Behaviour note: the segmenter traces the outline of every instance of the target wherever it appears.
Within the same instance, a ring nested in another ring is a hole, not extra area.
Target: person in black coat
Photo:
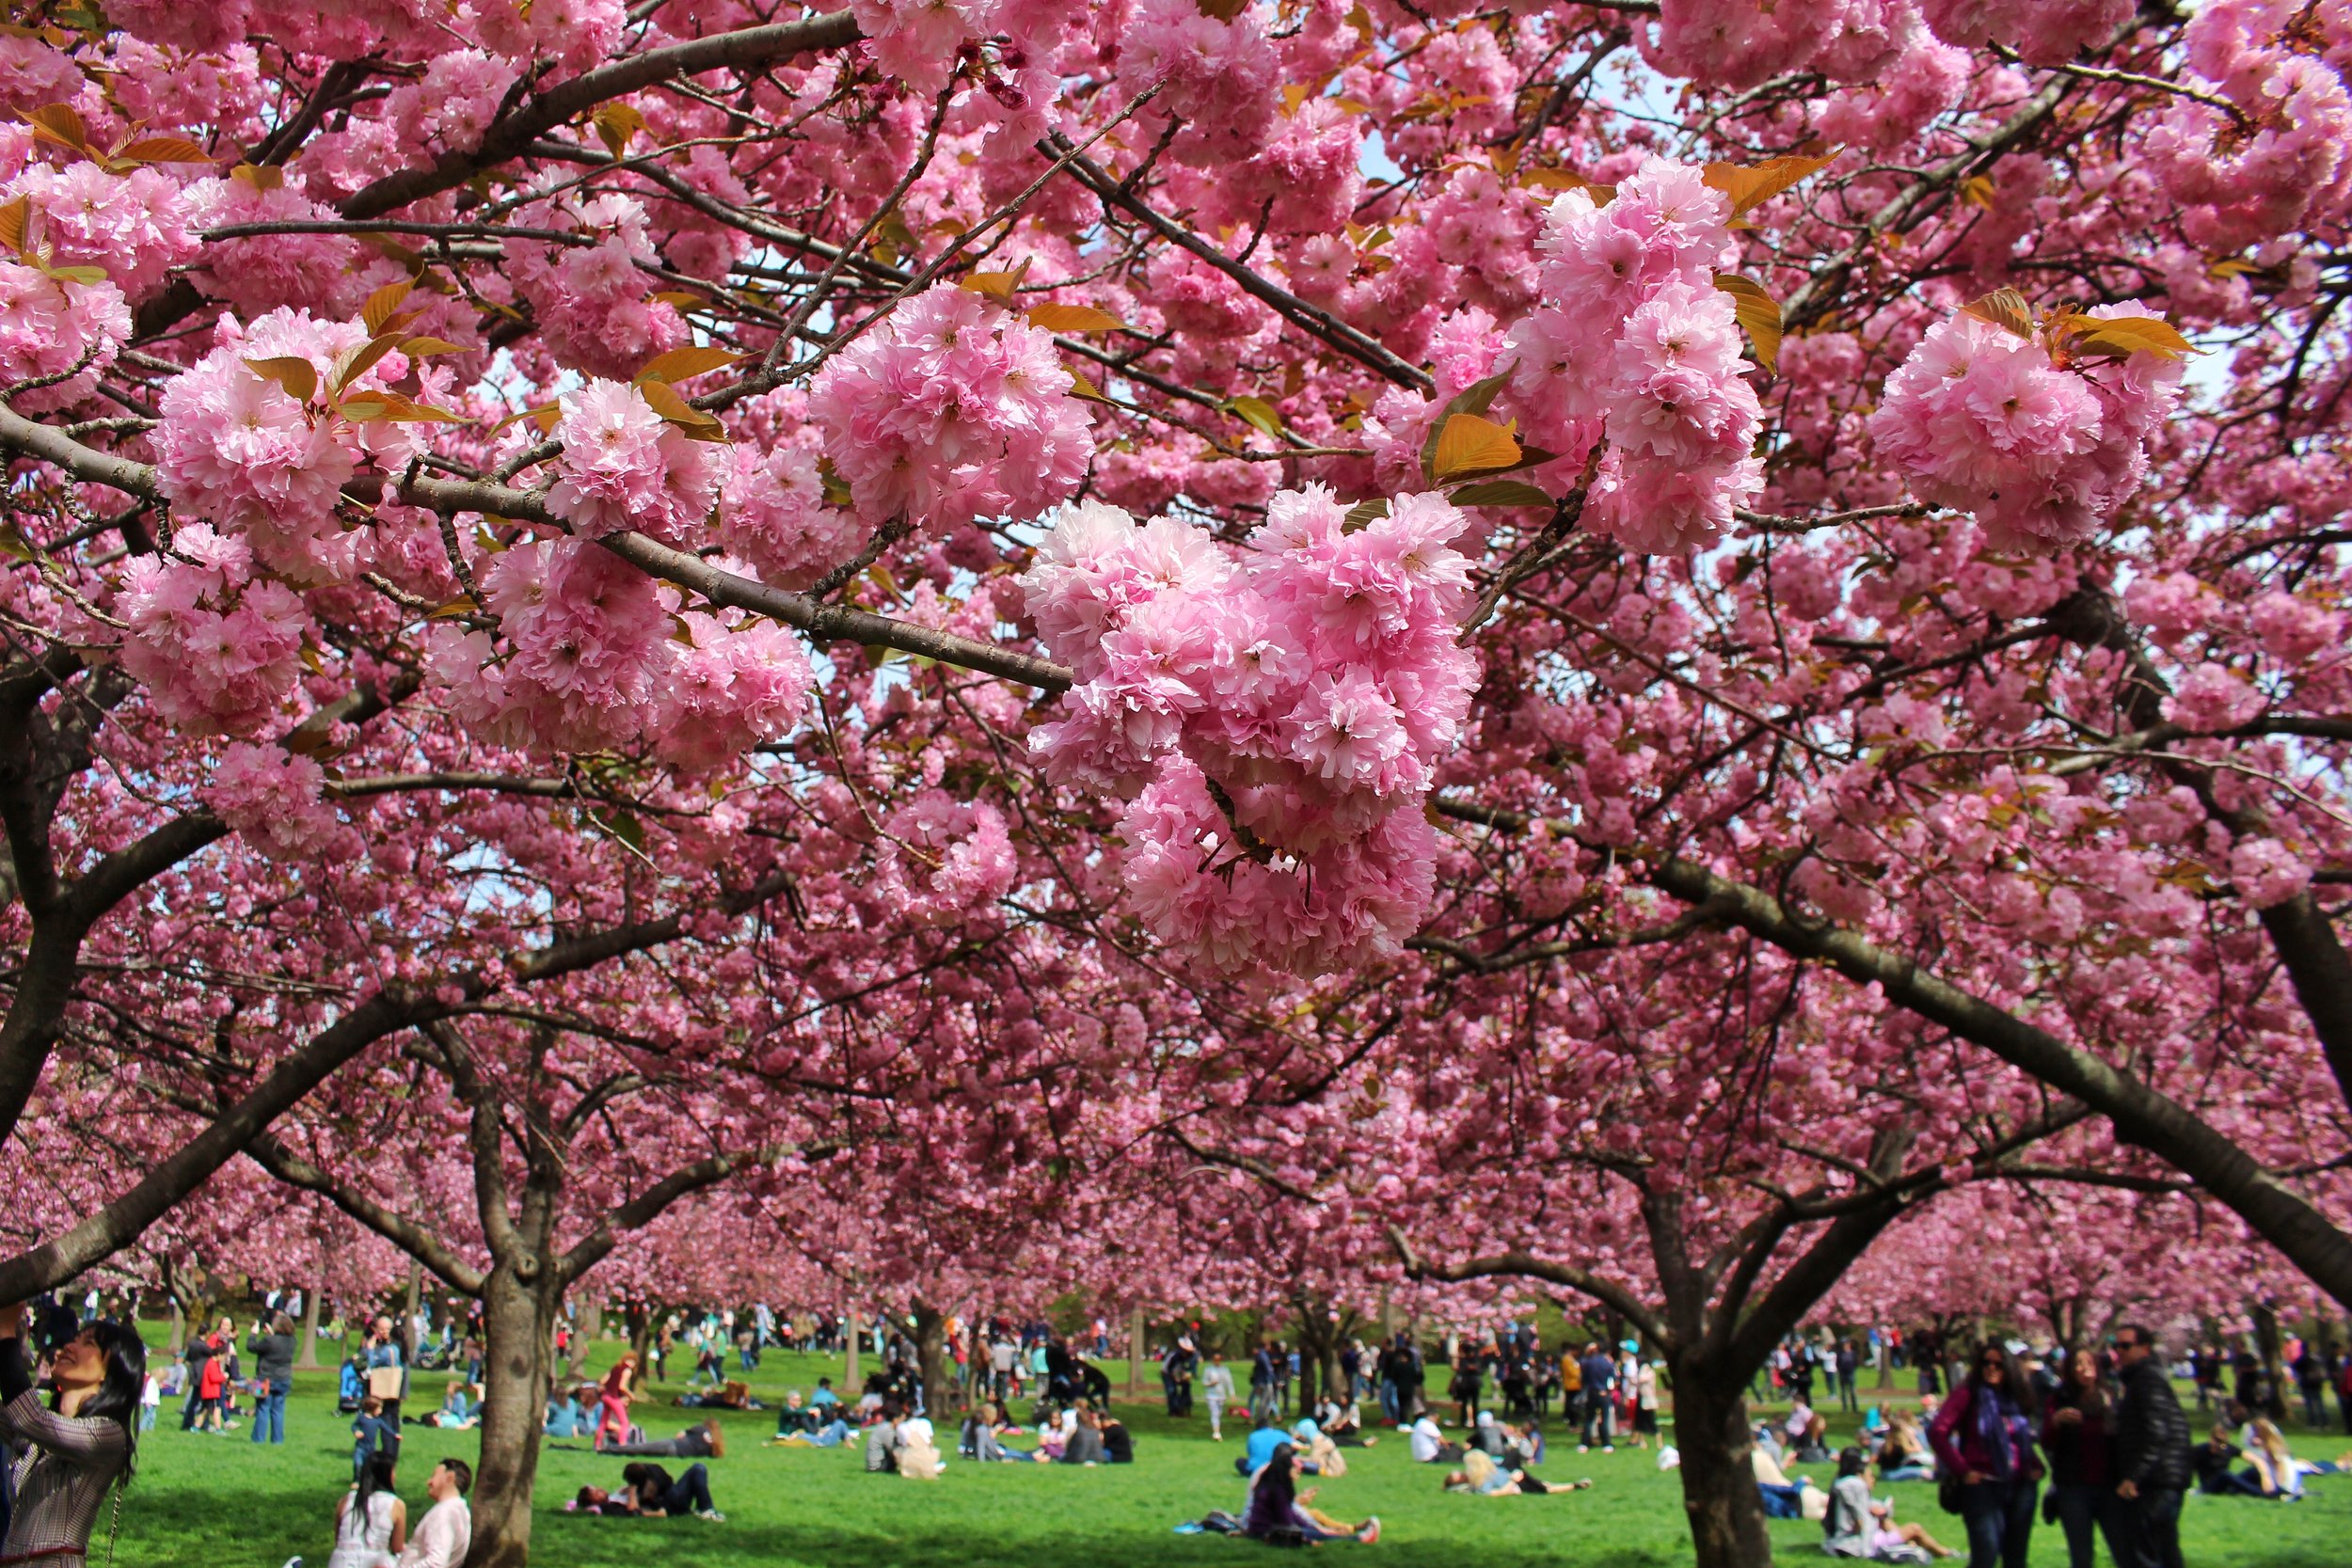
[[[2117,1330],[2114,1343],[2123,1388],[2115,1414],[2116,1494],[2122,1504],[2124,1544],[2132,1558],[2120,1568],[2182,1568],[2179,1524],[2184,1497],[2192,1478],[2189,1426],[2158,1357],[2154,1338],[2143,1325],[2128,1324]]]

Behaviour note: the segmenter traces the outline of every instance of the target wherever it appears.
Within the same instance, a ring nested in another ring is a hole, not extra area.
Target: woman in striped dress
[[[14,1505],[0,1549],[0,1568],[86,1568],[90,1538],[110,1486],[129,1481],[134,1464],[136,1413],[145,1376],[145,1347],[131,1328],[103,1320],[85,1324],[74,1338],[57,1350],[52,1362],[53,1401],[44,1406],[36,1392],[24,1340],[25,1310],[22,1305],[0,1308],[0,1435],[8,1446],[14,1483]]]

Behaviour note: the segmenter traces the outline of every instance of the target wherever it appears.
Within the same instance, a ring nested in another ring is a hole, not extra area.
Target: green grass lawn
[[[713,1488],[727,1523],[567,1517],[560,1506],[582,1482],[615,1485],[620,1464],[583,1450],[549,1450],[542,1457],[533,1561],[564,1568],[963,1568],[1014,1562],[1037,1568],[1175,1568],[1257,1561],[1266,1549],[1244,1541],[1172,1534],[1174,1525],[1217,1506],[1239,1511],[1244,1485],[1231,1469],[1238,1441],[1210,1445],[1204,1417],[1180,1423],[1141,1405],[1121,1411],[1138,1439],[1136,1465],[1092,1469],[949,1462],[944,1480],[928,1484],[865,1473],[857,1450],[762,1448],[773,1421],[765,1412],[724,1416],[730,1454],[712,1464]],[[1326,1485],[1319,1505],[1349,1520],[1378,1513],[1386,1534],[1376,1547],[1326,1547],[1344,1556],[1366,1550],[1395,1568],[1464,1568],[1496,1562],[1615,1568],[1690,1562],[1677,1482],[1646,1452],[1555,1449],[1543,1473],[1554,1481],[1591,1475],[1595,1488],[1567,1496],[1482,1499],[1440,1495],[1437,1469],[1412,1465],[1400,1437],[1388,1436],[1370,1451],[1350,1450],[1350,1474]],[[348,1478],[348,1421],[334,1415],[330,1374],[299,1378],[283,1448],[254,1448],[245,1429],[221,1437],[181,1433],[170,1412],[139,1449],[139,1480],[123,1510],[118,1560],[127,1565],[278,1568],[294,1554],[322,1568],[331,1544],[331,1511]],[[2184,1526],[2187,1558],[2201,1568],[2342,1568],[2352,1556],[2352,1476],[2320,1479],[2300,1505],[2192,1497]],[[415,1518],[434,1457],[475,1457],[474,1436],[408,1428],[402,1481]],[[753,1385],[763,1399],[841,1370],[836,1362],[771,1354]],[[1930,1486],[1885,1487],[1899,1498],[1898,1516],[1922,1521],[1948,1544],[1965,1544],[1958,1522],[1937,1512]],[[1820,1562],[1819,1526],[1793,1520],[1772,1525],[1780,1565]],[[2066,1555],[2058,1530],[2036,1529],[2035,1568],[2062,1568]],[[2331,1459],[2352,1445],[2341,1436],[2296,1434],[2297,1452]],[[668,1436],[699,1412],[648,1410],[648,1430]],[[419,1374],[420,1405],[437,1402],[440,1376]],[[941,1423],[942,1450],[952,1453],[953,1425]]]

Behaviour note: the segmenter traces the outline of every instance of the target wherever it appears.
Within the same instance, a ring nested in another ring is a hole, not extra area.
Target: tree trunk
[[[296,1365],[297,1370],[314,1370],[320,1368],[316,1354],[316,1343],[320,1316],[321,1291],[314,1282],[304,1291],[305,1301],[300,1332],[300,1351]]]
[[[1673,1367],[1675,1438],[1681,1456],[1679,1474],[1695,1555],[1695,1568],[1771,1568],[1772,1551],[1754,1469],[1743,1390],[1736,1385],[1728,1389],[1712,1388],[1699,1367],[1679,1361]]]
[[[522,1568],[529,1557],[534,1477],[551,1371],[551,1337],[560,1300],[559,1289],[523,1283],[502,1263],[493,1270],[484,1289],[485,1393],[481,1425],[481,1457],[469,1500],[473,1541],[465,1568]]]
[[[411,1258],[403,1312],[396,1330],[404,1352],[404,1364],[411,1367],[415,1364],[418,1347],[416,1322],[421,1301],[422,1282],[422,1264]]]
[[[1148,1390],[1145,1378],[1147,1323],[1144,1309],[1138,1306],[1132,1310],[1128,1327],[1128,1354],[1129,1363],[1128,1396],[1131,1401],[1140,1402],[1146,1399]]]
[[[946,1420],[951,1385],[946,1370],[946,1339],[944,1316],[920,1299],[914,1304],[917,1366],[926,1409],[930,1418],[937,1422]]]
[[[172,1301],[168,1348],[175,1355],[185,1347],[187,1335],[187,1318],[182,1306],[176,1297]]]
[[[632,1391],[642,1393],[650,1386],[652,1375],[649,1352],[657,1330],[658,1308],[648,1302],[631,1326],[630,1349],[636,1357]]]
[[[839,1397],[847,1403],[853,1405],[860,1396],[862,1382],[860,1368],[860,1342],[863,1326],[854,1322],[849,1301],[845,1298],[841,1311],[842,1336],[845,1347],[844,1383]]]
[[[580,1307],[566,1370],[567,1378],[579,1377],[596,1340],[601,1336],[603,1313],[602,1297],[592,1297]]]

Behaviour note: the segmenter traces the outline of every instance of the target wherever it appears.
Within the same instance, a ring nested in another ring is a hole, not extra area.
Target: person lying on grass
[[[609,1492],[593,1486],[583,1486],[566,1507],[567,1512],[644,1518],[681,1517],[691,1513],[710,1522],[724,1522],[725,1516],[713,1506],[707,1465],[697,1462],[675,1479],[658,1465],[640,1462],[624,1466],[621,1487]]]
[[[1547,1483],[1524,1470],[1501,1464],[1483,1451],[1473,1449],[1463,1454],[1463,1468],[1448,1473],[1442,1483],[1442,1490],[1486,1497],[1536,1496],[1589,1488],[1594,1484],[1590,1478],[1581,1479],[1572,1484]]]
[[[724,1457],[725,1448],[723,1431],[714,1418],[684,1430],[669,1439],[607,1445],[603,1451],[611,1455],[697,1459]]]

